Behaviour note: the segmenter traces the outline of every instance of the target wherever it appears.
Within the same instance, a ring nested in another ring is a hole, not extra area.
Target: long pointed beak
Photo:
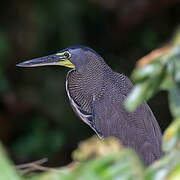
[[[74,68],[74,65],[67,59],[65,57],[63,53],[59,54],[55,54],[51,55],[38,58],[33,59],[31,60],[25,61],[16,65],[16,66],[21,67],[35,67],[40,66],[55,65],[59,65],[68,67],[73,68]]]

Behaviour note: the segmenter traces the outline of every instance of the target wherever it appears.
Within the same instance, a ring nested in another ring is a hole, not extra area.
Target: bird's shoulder
[[[97,99],[93,102],[93,106],[95,110],[96,119],[98,126],[101,126],[101,123],[104,123],[104,119],[110,119],[110,121],[106,121],[107,128],[114,127],[118,131],[116,132],[120,131],[121,127],[126,124],[127,129],[134,129],[134,131],[139,131],[139,133],[149,134],[150,135],[155,138],[156,137],[161,137],[161,132],[158,124],[151,110],[147,104],[146,102],[145,102],[138,107],[137,108],[134,112],[129,112],[125,109],[124,105],[125,99],[126,101],[127,96],[117,90],[110,90],[105,92],[103,96],[99,99]]]
[[[111,84],[111,88],[113,88],[117,90],[117,92],[118,90],[120,94],[127,96],[130,91],[133,87],[133,85],[131,81],[126,75],[115,72],[113,72],[109,79],[109,82],[107,83]]]

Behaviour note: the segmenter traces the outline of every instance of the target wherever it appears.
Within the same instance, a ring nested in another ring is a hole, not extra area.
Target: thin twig
[[[32,164],[31,167],[35,169],[34,170],[48,171],[59,172],[60,172],[60,170],[53,168],[46,167],[35,164]]]
[[[170,50],[172,46],[169,44],[167,45],[162,47],[154,50],[145,56],[138,60],[137,65],[138,67],[142,67],[150,63],[155,60],[161,56],[165,54]]]
[[[48,159],[47,158],[43,158],[43,159],[29,163],[18,165],[16,165],[16,168],[21,170],[20,172],[22,176],[28,173],[39,170],[42,171],[49,171],[58,173],[62,171],[60,170],[55,168],[51,168],[42,166],[40,165],[42,164],[46,162],[47,162]],[[75,162],[71,163],[68,165],[64,167],[61,168],[69,168],[67,169],[72,170],[76,168],[79,163],[73,163]]]
[[[22,169],[30,167],[33,165],[39,165],[44,163],[48,161],[48,159],[47,158],[43,158],[43,159],[32,162],[18,165],[14,166],[18,169]]]
[[[30,172],[37,171],[37,170],[44,171],[48,171],[59,172],[61,171],[53,168],[51,168],[42,166],[39,164],[42,164],[48,161],[48,160],[47,158],[43,158],[43,159],[29,163],[18,165],[16,165],[16,168],[21,170],[20,172],[22,176]]]

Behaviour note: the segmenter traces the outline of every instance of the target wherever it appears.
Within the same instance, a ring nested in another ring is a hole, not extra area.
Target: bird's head
[[[70,68],[77,69],[86,65],[90,59],[90,58],[87,57],[87,53],[91,56],[101,57],[100,56],[100,55],[90,48],[82,46],[73,46],[68,48],[57,52],[57,53],[50,55],[30,60],[17,64],[17,66],[24,67],[33,67],[51,65],[56,65],[65,66]]]

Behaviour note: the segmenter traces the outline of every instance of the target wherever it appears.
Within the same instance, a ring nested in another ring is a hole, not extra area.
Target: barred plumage
[[[79,67],[76,69],[70,71],[67,76],[67,85],[66,89],[69,95],[69,97],[72,106],[77,115],[84,121],[101,137],[115,136],[120,139],[122,143],[126,146],[134,148],[140,155],[141,157],[147,165],[151,163],[162,156],[161,145],[161,137],[162,139],[161,131],[157,122],[151,110],[148,105],[144,103],[137,108],[135,112],[131,113],[127,112],[122,104],[133,86],[129,79],[125,75],[114,72],[111,69],[104,61],[101,56],[98,55],[89,49],[84,49],[82,48],[86,62],[83,66]],[[89,115],[89,118],[85,118],[81,115],[84,114],[84,116]],[[82,114],[79,114],[79,110]]]
[[[63,65],[74,69],[69,71],[66,80],[66,91],[73,109],[78,116],[95,131],[100,138],[104,138],[110,136],[115,136],[126,146],[133,148],[137,152],[147,165],[151,164],[154,160],[158,159],[162,156],[161,145],[162,135],[158,124],[151,110],[146,102],[145,102],[138,107],[135,112],[131,113],[127,112],[124,107],[124,101],[133,86],[130,80],[125,75],[114,72],[112,70],[105,62],[101,56],[93,50],[87,47],[79,46],[71,47],[49,56],[35,59],[18,64],[18,66],[31,67],[49,65]]]

